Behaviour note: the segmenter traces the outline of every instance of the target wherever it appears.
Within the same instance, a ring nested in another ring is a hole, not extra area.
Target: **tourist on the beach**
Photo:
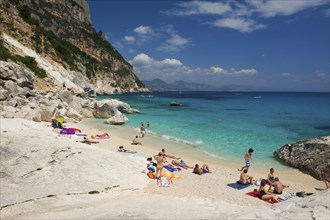
[[[111,136],[109,134],[105,132],[105,133],[94,135],[96,136],[92,135],[91,138],[93,139],[104,138],[108,138]]]
[[[251,148],[250,148],[247,153],[246,153],[244,158],[245,160],[245,166],[244,166],[240,169],[238,170],[241,171],[244,169],[247,169],[248,170],[250,166],[250,162],[252,159],[252,153],[255,151]]]
[[[52,127],[54,128],[58,128],[62,129],[63,127],[64,117],[60,115],[60,112],[56,112],[54,116],[52,118]]]
[[[326,186],[326,189],[330,188],[330,172],[329,171],[323,174],[323,180]]]
[[[274,168],[270,168],[270,173],[268,174],[267,181],[269,184],[273,182],[275,177],[274,176]]]
[[[282,194],[283,192],[283,190],[285,186],[281,181],[280,182],[278,177],[275,177],[273,183],[272,181],[271,186],[273,186],[274,187],[273,194]]]
[[[181,158],[179,157],[177,157],[166,153],[165,149],[162,149],[162,152],[164,156],[170,158],[177,159],[177,160]]]
[[[204,164],[200,167],[199,166],[197,163],[194,168],[193,173],[200,175],[204,174],[205,173],[209,173],[210,171],[208,165]]]
[[[278,203],[279,202],[276,197],[270,194],[269,192],[265,191],[266,180],[265,182],[264,178],[261,182],[261,184],[258,191],[259,193],[259,198],[263,200],[268,200],[266,201],[270,200],[275,203]]]
[[[128,149],[126,149],[122,146],[119,146],[119,151],[118,149],[119,152],[132,153],[137,153],[137,151],[132,151]]]
[[[142,143],[137,140],[138,138],[138,136],[135,136],[135,137],[132,141],[131,145],[141,145],[142,147]]]
[[[85,139],[81,142],[84,143],[89,144],[89,145],[93,143],[100,143],[97,141],[92,141],[90,140],[86,137],[82,138]]]
[[[185,169],[192,168],[194,167],[191,167],[184,163],[180,163],[180,161],[176,160],[172,160],[171,164],[172,163],[174,165],[184,168]]]
[[[242,184],[251,184],[253,180],[253,177],[247,174],[248,170],[246,169],[245,168],[241,174],[240,173],[240,178],[239,182]]]
[[[141,123],[140,131],[141,133],[141,138],[143,138],[145,136],[146,132],[145,127],[143,123]]]
[[[163,165],[166,161],[165,157],[164,157],[162,152],[159,152],[159,154],[155,156],[154,157],[155,161],[156,159],[157,168],[156,166],[156,171],[155,175],[157,179],[159,179],[161,175],[163,169]]]

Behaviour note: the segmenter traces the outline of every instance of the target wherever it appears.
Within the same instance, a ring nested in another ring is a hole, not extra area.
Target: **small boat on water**
[[[263,98],[260,96],[256,96],[253,98],[258,99]]]
[[[177,102],[174,102],[174,101],[170,103],[170,106],[182,106],[182,104]]]

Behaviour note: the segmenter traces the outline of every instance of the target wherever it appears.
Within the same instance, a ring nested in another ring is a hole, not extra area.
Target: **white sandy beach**
[[[164,139],[148,134],[141,141],[144,146],[130,146],[131,141],[137,132],[129,128],[111,126],[110,132],[111,138],[103,140],[98,144],[89,145],[78,142],[83,137],[58,135],[47,123],[37,123],[22,119],[1,119],[1,219],[11,219],[15,218],[26,219],[221,219],[225,218],[234,219],[314,219],[329,219],[330,190],[316,192],[315,188],[325,188],[324,183],[304,174],[297,170],[289,168],[277,174],[283,182],[291,186],[284,191],[287,195],[300,191],[315,193],[303,199],[298,197],[291,198],[287,201],[272,205],[244,194],[251,191],[257,187],[253,186],[240,190],[232,189],[226,185],[235,182],[239,178],[238,165],[226,161],[211,157],[190,146]],[[180,156],[190,165],[207,163],[213,173],[200,176],[191,173],[191,169],[176,172],[181,178],[177,180],[169,187],[158,187],[155,180],[151,180],[141,171],[146,170],[146,158],[157,154],[164,147],[168,153]],[[99,134],[104,132],[80,123],[76,124],[66,124],[66,127],[73,127],[81,129],[89,137],[93,134]],[[266,177],[268,171],[251,166],[250,171],[253,176],[258,178]],[[136,155],[117,152],[118,146],[122,145],[129,149],[139,151]]]

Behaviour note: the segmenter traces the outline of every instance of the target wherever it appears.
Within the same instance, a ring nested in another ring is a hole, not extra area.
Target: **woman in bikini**
[[[261,182],[261,184],[258,191],[259,193],[259,198],[262,200],[268,200],[266,201],[270,200],[275,203],[278,203],[279,202],[276,197],[272,195],[268,192],[265,189],[266,181],[263,179]]]

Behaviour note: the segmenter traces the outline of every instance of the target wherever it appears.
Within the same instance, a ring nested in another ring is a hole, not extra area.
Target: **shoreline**
[[[116,150],[121,145],[128,149],[138,151],[139,156],[143,156],[146,162],[146,158],[155,155],[164,148],[167,153],[180,157],[190,166],[194,166],[196,163],[201,164],[205,163],[209,165],[212,174],[200,176],[191,173],[193,169],[184,170],[178,173],[182,178],[176,181],[171,188],[164,193],[152,180],[148,185],[145,191],[154,194],[163,194],[184,197],[192,195],[211,199],[216,199],[220,197],[225,198],[224,201],[236,203],[230,198],[224,197],[223,194],[229,194],[234,193],[239,196],[256,188],[252,186],[245,190],[234,190],[226,185],[237,181],[240,173],[237,169],[244,165],[227,160],[217,158],[211,156],[200,149],[187,144],[178,142],[174,140],[168,140],[154,134],[147,133],[144,138],[138,138],[144,146],[134,145],[130,145],[131,141],[136,136],[141,134],[133,128],[121,126],[97,125],[94,126],[83,121],[79,125],[91,127],[93,132],[99,131],[99,133],[108,132],[112,137],[107,141],[110,146],[106,149]],[[275,175],[279,176],[281,181],[285,184],[291,185],[285,192],[290,193],[301,191],[312,192],[316,192],[315,188],[324,188],[324,183],[296,169],[283,165],[287,169],[275,169]],[[253,166],[253,160],[249,172],[255,179],[266,178],[271,164],[268,169]],[[206,182],[209,184],[224,188],[223,192],[214,193],[214,191],[209,192],[209,189],[203,191],[203,186]],[[256,200],[247,202],[246,205],[252,204],[259,205],[265,205],[264,202]],[[196,189],[196,184],[190,184],[196,182],[201,185],[200,189]],[[100,130],[100,128],[108,128],[108,130]],[[117,138],[119,142],[113,140]],[[169,163],[172,160],[168,158]],[[91,134],[86,134],[90,137]],[[242,156],[242,164],[243,162],[243,155]]]
[[[100,143],[91,145],[80,143],[82,136],[57,134],[59,130],[51,128],[47,122],[39,123],[22,119],[1,119],[1,150],[2,154],[1,167],[1,219],[152,219],[253,219],[257,218],[268,219],[295,218],[309,218],[311,211],[323,219],[329,216],[328,201],[330,190],[324,190],[304,199],[295,196],[284,202],[273,205],[244,194],[257,188],[253,186],[240,190],[231,188],[226,185],[235,182],[238,178],[237,165],[202,154],[196,149],[186,146],[188,150],[180,151],[180,155],[189,164],[208,162],[212,173],[199,176],[191,173],[191,169],[174,172],[182,178],[174,180],[170,187],[158,187],[155,180],[151,180],[141,171],[146,170],[146,157],[155,155],[164,146],[169,153],[176,154],[174,142],[150,135],[142,139],[143,146],[131,146],[132,134],[136,135],[136,130],[123,127],[109,127],[110,139],[99,140]],[[286,194],[299,191],[313,192],[315,185],[324,188],[321,182],[313,180],[313,178],[298,171],[289,169],[287,173],[295,180],[288,179],[284,173],[278,173],[283,181],[287,179],[291,186],[285,190]],[[81,123],[67,123],[65,127],[72,127],[80,129],[89,136],[99,134],[106,131]],[[138,150],[137,154],[122,153],[117,151],[120,145],[132,150]],[[258,177],[258,173],[266,174],[251,167],[252,174]],[[162,206],[152,209],[157,204]]]

